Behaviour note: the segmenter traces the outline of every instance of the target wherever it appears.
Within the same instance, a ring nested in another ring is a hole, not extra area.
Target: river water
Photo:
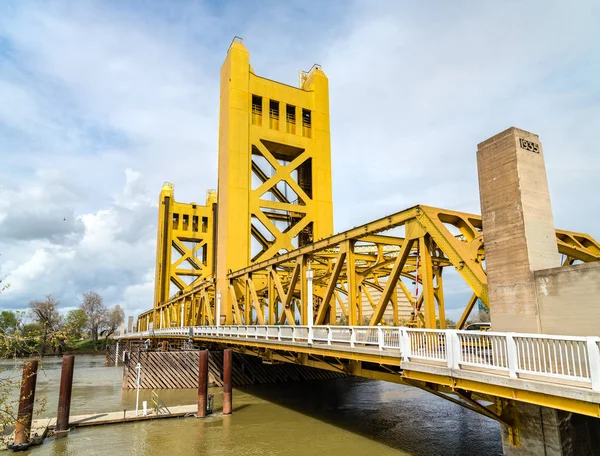
[[[314,382],[302,382],[246,387],[233,390],[233,416],[222,416],[219,412],[222,402],[221,389],[214,388],[216,413],[207,419],[181,418],[84,428],[73,431],[64,439],[47,439],[45,443],[24,453],[34,456],[51,455],[143,455],[147,456],[180,455],[283,455],[290,456],[311,455],[376,456],[413,454],[420,455],[502,455],[499,425],[494,421],[418,389],[390,383],[353,378]],[[105,367],[103,356],[76,356],[71,415],[135,409],[135,391],[121,392],[122,368]],[[42,416],[54,416],[56,411],[61,359],[46,358],[38,379],[36,396],[47,398],[47,407]],[[168,406],[192,404],[198,399],[196,390],[160,390],[160,397]],[[141,391],[140,400],[150,400],[150,392]]]

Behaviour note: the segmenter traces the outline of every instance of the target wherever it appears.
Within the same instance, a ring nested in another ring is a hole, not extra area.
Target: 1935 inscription
[[[539,144],[536,143],[531,141],[528,141],[524,139],[519,139],[519,143],[521,148],[535,153],[539,153]]]

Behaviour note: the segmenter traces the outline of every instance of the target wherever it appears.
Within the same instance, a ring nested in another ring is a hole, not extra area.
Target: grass
[[[81,340],[71,341],[69,345],[73,348],[71,353],[94,353],[103,352],[105,348],[102,340],[98,342],[95,349],[93,339],[85,339]]]

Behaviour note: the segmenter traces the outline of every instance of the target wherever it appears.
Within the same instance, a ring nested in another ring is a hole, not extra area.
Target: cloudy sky
[[[513,125],[539,134],[544,145],[556,226],[600,236],[600,156],[596,139],[600,126],[600,3],[594,0],[577,2],[527,1],[523,2],[279,1],[204,2],[200,1],[45,1],[5,0],[0,2],[0,278],[13,286],[0,296],[0,309],[24,308],[28,301],[52,292],[65,310],[79,304],[83,291],[98,290],[109,304],[123,304],[128,314],[136,314],[152,306],[157,199],[163,181],[174,182],[177,200],[203,202],[207,188],[216,188],[219,69],[234,34],[243,37],[256,73],[296,86],[297,72],[319,62],[330,79],[333,181],[336,232],[419,203],[479,213],[475,152],[477,143]],[[450,307],[460,307],[470,294],[458,282],[447,290]]]

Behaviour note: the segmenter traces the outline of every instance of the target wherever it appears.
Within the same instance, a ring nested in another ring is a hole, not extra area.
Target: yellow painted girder
[[[526,390],[463,379],[454,378],[441,375],[404,370],[402,375],[404,378],[422,381],[446,386],[452,389],[460,389],[503,398],[510,399],[551,408],[558,409],[594,417],[600,418],[600,404],[592,403],[569,398],[549,395],[542,393]]]

